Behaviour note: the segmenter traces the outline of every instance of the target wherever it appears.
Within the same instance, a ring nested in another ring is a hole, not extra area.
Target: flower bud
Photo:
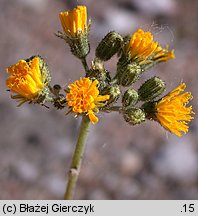
[[[110,86],[106,86],[102,91],[102,95],[109,95],[110,97],[108,101],[107,102],[108,105],[113,103],[117,101],[121,93],[119,86],[120,85],[114,85]]]
[[[127,122],[132,125],[140,124],[141,123],[145,121],[145,114],[143,110],[138,108],[132,108],[125,110],[125,111],[123,115],[124,118],[126,122]]]
[[[111,32],[109,32],[102,40],[99,44],[97,48],[96,49],[96,57],[103,61],[107,61],[108,60],[115,54],[120,50],[122,42],[123,42],[123,38],[117,33],[113,31]]]
[[[128,89],[124,94],[122,100],[123,107],[132,107],[137,103],[138,99],[138,93],[133,89]]]
[[[94,62],[93,60],[91,68],[86,75],[87,77],[91,78],[96,79],[98,80],[100,84],[98,88],[99,88],[99,92],[100,91],[108,84],[106,83],[109,83],[111,79],[109,72],[110,71],[107,71],[104,67],[103,61],[102,63],[99,59],[94,59]]]
[[[150,101],[154,99],[160,95],[165,89],[165,85],[164,81],[163,81],[159,78],[155,76],[151,78],[144,83],[142,85],[138,90],[138,92],[140,100],[145,101]]]
[[[122,67],[118,67],[117,78],[118,76],[119,83],[123,86],[129,86],[138,80],[141,72],[141,70],[140,66],[135,63],[133,64],[127,64],[126,66]]]
[[[56,96],[58,96],[59,95],[61,90],[61,86],[59,84],[55,84],[53,87],[52,89],[51,87],[51,92]]]
[[[61,23],[63,29],[63,33],[61,32],[56,33],[56,36],[60,37],[60,38],[65,40],[69,45],[71,49],[72,54],[81,59],[86,57],[90,50],[90,44],[89,46],[88,36],[90,27],[90,23],[91,22],[87,23],[87,10],[86,6],[78,6],[71,11],[61,12],[59,15]]]

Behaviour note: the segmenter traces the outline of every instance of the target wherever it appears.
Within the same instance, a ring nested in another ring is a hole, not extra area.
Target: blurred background
[[[10,93],[6,91],[5,81],[8,76],[5,71],[8,66],[14,64],[20,59],[26,59],[32,55],[39,54],[47,61],[52,75],[52,84],[58,83],[63,87],[84,75],[80,61],[72,56],[67,45],[61,40],[55,37],[54,33],[61,29],[58,12],[71,9],[78,4],[85,4],[88,8],[88,14],[92,21],[90,36],[91,50],[88,60],[90,64],[94,56],[94,51],[98,43],[108,31],[115,30],[124,35],[131,34],[140,27],[153,33],[155,40],[159,40],[162,45],[170,44],[170,48],[175,48],[176,58],[166,63],[162,63],[149,72],[144,74],[137,86],[153,75],[157,75],[166,81],[168,91],[174,88],[183,81],[187,84],[187,90],[192,92],[194,96],[192,103],[196,114],[198,105],[197,97],[198,69],[198,21],[198,0],[192,0],[93,0],[58,0],[54,1],[48,0],[0,0],[0,11],[0,69],[1,73],[0,86],[1,90],[0,107],[0,199],[63,199],[66,182],[66,175],[68,171],[80,121],[71,115],[65,117],[65,110],[59,111],[53,108],[48,109],[42,106],[25,104],[18,109],[16,101],[10,99]],[[196,118],[190,123],[190,132],[181,138],[166,132],[158,123],[149,121],[138,126],[132,127],[125,122],[116,112],[111,114],[99,114],[100,120],[98,124],[91,127],[75,198],[80,199],[198,199],[198,122]],[[114,73],[117,57],[105,64],[107,68]]]

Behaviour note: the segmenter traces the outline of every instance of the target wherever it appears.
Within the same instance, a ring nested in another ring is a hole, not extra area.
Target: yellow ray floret
[[[162,50],[154,54],[153,59],[154,61],[159,62],[167,61],[171,59],[175,58],[174,50],[168,51],[168,48],[164,49],[162,49]]]
[[[39,92],[43,90],[44,85],[42,81],[42,77],[39,64],[40,64],[40,60],[39,57],[34,57],[32,60],[28,61],[28,62],[24,60],[20,60],[15,64],[7,68],[7,72],[11,74],[11,76],[6,80],[6,84],[11,91],[17,93],[26,99],[31,100],[38,96]]]
[[[143,60],[147,59],[147,58],[159,53],[160,56],[164,56],[164,58],[160,60],[163,61],[164,61],[175,57],[173,51],[169,52],[168,49],[162,49],[162,48],[158,43],[153,41],[153,37],[151,33],[152,32],[146,32],[141,29],[138,29],[132,36],[127,47],[127,54],[128,52],[130,54],[130,58],[133,59]]]
[[[186,86],[183,82],[176,88],[156,103],[155,107],[156,111],[155,115],[157,119],[164,128],[177,135],[178,136],[182,136],[182,132],[187,134],[189,128],[187,124],[194,118],[190,115],[195,113],[192,110],[192,106],[187,107],[188,102],[192,99],[192,96],[190,92],[186,92],[181,94],[179,94],[185,90]]]
[[[105,104],[101,103],[109,99],[109,95],[102,95],[104,96],[99,95],[99,91],[97,86],[99,82],[96,80],[92,81],[88,78],[80,78],[82,79],[76,81],[72,84],[69,85],[69,92],[66,96],[66,100],[68,101],[68,106],[72,107],[72,111],[78,114],[85,113],[89,116],[89,118],[93,124],[97,123],[99,119],[95,116],[94,112],[98,112],[98,107],[100,107],[104,105]]]
[[[61,23],[63,29],[66,34],[70,36],[74,37],[79,33],[84,33],[87,27],[87,10],[86,6],[77,6],[77,7],[70,11],[65,12],[61,12],[59,15],[59,16]]]

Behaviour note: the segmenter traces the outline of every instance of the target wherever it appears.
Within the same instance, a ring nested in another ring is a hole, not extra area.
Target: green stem
[[[112,112],[112,111],[121,113],[122,111],[122,107],[118,106],[114,106],[112,107],[108,107],[100,110],[103,112]]]
[[[66,191],[64,197],[65,200],[69,200],[73,199],[76,186],[76,185],[80,171],[82,159],[84,151],[86,138],[88,133],[88,130],[90,122],[88,116],[83,116],[78,137],[78,138],[75,149],[72,159],[72,161],[69,172],[68,173],[68,181]]]
[[[86,75],[89,71],[89,68],[87,63],[86,58],[82,58],[81,61],[86,72]]]
[[[110,85],[118,84],[118,80],[116,75],[112,80],[111,79]]]

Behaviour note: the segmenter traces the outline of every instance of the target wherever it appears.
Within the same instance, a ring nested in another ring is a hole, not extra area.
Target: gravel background
[[[49,109],[35,105],[26,104],[19,108],[16,107],[16,102],[10,99],[9,94],[6,90],[5,81],[6,77],[5,68],[21,59],[27,58],[34,54],[40,54],[48,63],[52,76],[52,82],[64,86],[83,75],[83,69],[79,61],[72,56],[64,42],[54,36],[54,32],[61,29],[58,17],[59,12],[73,8],[78,3],[74,0],[68,1],[58,0],[54,1],[46,0],[0,0],[0,7],[0,69],[1,73],[0,86],[1,93],[0,102],[0,199],[62,199],[66,182],[66,173],[69,167],[79,125],[81,119],[74,119],[72,115],[64,116],[65,111],[58,111],[53,108]],[[135,127],[128,125],[118,114],[100,114],[100,123],[91,127],[75,199],[198,199],[198,151],[197,138],[198,122],[196,118],[190,125],[190,132],[181,138],[175,136],[168,133],[159,125],[155,122],[147,122]],[[198,63],[197,59],[198,53],[198,0],[102,0],[98,1],[90,0],[78,0],[79,4],[87,4],[89,15],[92,20],[90,39],[92,49],[88,59],[89,64],[94,56],[95,47],[102,37],[110,30],[115,30],[123,34],[131,33],[139,27],[152,31],[156,40],[175,48],[176,59],[160,65],[144,75],[137,86],[152,75],[156,74],[166,81],[168,92],[183,81],[187,84],[187,89],[193,93],[194,97],[192,103],[196,114],[198,105],[197,97]],[[106,64],[110,71],[115,71],[116,57]]]

